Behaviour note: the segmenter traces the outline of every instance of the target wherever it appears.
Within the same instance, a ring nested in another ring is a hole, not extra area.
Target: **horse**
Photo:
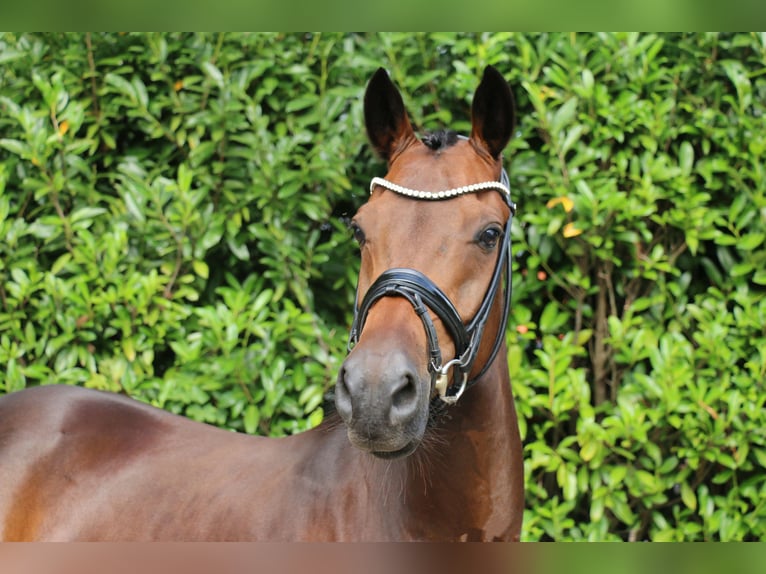
[[[0,398],[0,538],[6,541],[462,541],[519,540],[524,506],[522,448],[508,371],[505,335],[510,293],[510,227],[514,210],[501,156],[511,136],[516,116],[510,86],[494,67],[485,68],[471,105],[471,133],[467,137],[443,130],[416,137],[398,90],[382,67],[370,78],[364,97],[364,119],[371,146],[387,164],[386,176],[372,179],[370,197],[351,220],[350,229],[359,245],[361,260],[348,353],[338,372],[333,409],[315,429],[284,438],[258,437],[226,431],[169,413],[124,396],[66,385],[36,386]]]

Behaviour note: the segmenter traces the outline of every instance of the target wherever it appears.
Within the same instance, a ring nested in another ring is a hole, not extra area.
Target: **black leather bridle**
[[[392,296],[404,297],[411,304],[423,323],[429,347],[429,362],[428,369],[431,375],[431,386],[445,403],[454,404],[464,392],[483,376],[495,358],[504,339],[510,304],[511,290],[511,224],[517,207],[510,197],[508,176],[503,168],[499,182],[487,182],[441,192],[420,192],[408,189],[379,178],[372,180],[371,189],[378,185],[400,194],[422,199],[445,200],[459,195],[487,190],[499,191],[511,211],[506,223],[493,275],[479,309],[468,324],[464,324],[455,306],[437,285],[421,272],[411,268],[392,268],[382,273],[370,287],[359,306],[357,293],[354,308],[354,317],[349,338],[349,351],[357,343],[369,312],[374,303],[383,297]],[[505,295],[502,312],[502,317],[489,358],[475,377],[468,379],[475,362],[492,305],[501,286],[505,276]],[[429,309],[439,317],[452,338],[455,346],[455,358],[443,364],[436,330]],[[449,385],[449,372],[452,368],[453,385]]]

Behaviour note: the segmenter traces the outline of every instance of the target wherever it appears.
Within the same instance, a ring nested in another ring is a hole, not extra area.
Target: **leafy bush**
[[[358,264],[342,220],[364,200],[367,181],[382,170],[365,143],[360,100],[369,74],[381,64],[390,70],[418,127],[468,129],[471,93],[485,64],[495,64],[514,84],[520,123],[509,152],[511,183],[521,209],[514,230],[514,288],[508,359],[525,441],[527,500],[525,540],[745,540],[766,537],[766,439],[764,407],[766,368],[766,186],[761,159],[766,151],[766,34],[643,35],[639,34],[5,34],[0,37],[0,239],[0,393],[38,384],[68,383],[121,392],[192,418],[245,432],[278,435],[305,430],[321,421],[321,397],[332,383],[344,352]]]
[[[526,526],[528,537],[564,539],[741,540],[766,536],[764,398],[766,368],[765,275],[766,185],[761,160],[766,140],[761,127],[766,109],[766,37],[753,35],[644,36],[628,34],[541,38],[520,43],[521,76],[528,113],[523,122],[524,144],[513,163],[518,189],[525,203],[516,245],[523,258],[515,284],[515,319],[523,332],[509,352],[512,377],[527,424],[527,477],[531,506]]]
[[[305,429],[321,420],[320,402],[344,352],[338,332],[352,299],[344,261],[354,261],[343,228],[333,210],[343,213],[351,195],[349,177],[363,142],[358,114],[349,113],[363,87],[363,78],[347,71],[355,67],[353,50],[344,48],[342,36],[320,43],[318,37],[263,35],[100,35],[4,36],[3,53],[11,69],[3,77],[2,162],[2,299],[0,361],[8,367],[2,385],[6,392],[36,383],[67,382],[126,393],[193,418],[248,432],[279,434]],[[335,41],[342,59],[329,61]]]

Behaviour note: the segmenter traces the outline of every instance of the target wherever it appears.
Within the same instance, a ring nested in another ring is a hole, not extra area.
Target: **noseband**
[[[429,369],[432,387],[444,402],[454,405],[466,389],[483,376],[495,358],[504,339],[510,303],[511,283],[511,223],[517,207],[510,197],[508,176],[503,168],[500,181],[489,181],[438,192],[424,192],[403,187],[381,178],[373,178],[370,187],[370,191],[379,186],[404,196],[427,200],[444,200],[466,194],[484,191],[498,191],[510,209],[492,278],[478,311],[468,323],[464,324],[455,306],[437,285],[421,272],[411,268],[392,268],[382,273],[370,287],[359,306],[357,293],[354,309],[354,316],[349,339],[349,351],[357,343],[368,313],[375,302],[386,296],[404,297],[411,304],[423,323],[429,347]],[[506,290],[502,313],[502,317],[489,358],[477,375],[470,380],[468,378],[478,353],[483,333],[494,300],[503,280],[505,275]],[[444,363],[436,331],[429,309],[439,317],[454,341],[456,358]],[[453,384],[449,385],[449,372],[451,368],[453,373]]]

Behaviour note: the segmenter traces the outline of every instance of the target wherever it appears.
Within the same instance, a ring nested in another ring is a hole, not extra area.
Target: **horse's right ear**
[[[366,128],[369,139],[373,147],[380,157],[390,162],[396,154],[404,149],[416,139],[414,132],[407,115],[401,95],[390,79],[387,73],[383,68],[379,68],[368,83],[364,99],[364,111]]]

